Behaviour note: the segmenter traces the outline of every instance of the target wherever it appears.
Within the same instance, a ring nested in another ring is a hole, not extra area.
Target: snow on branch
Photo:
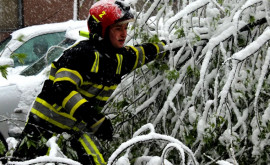
[[[198,164],[198,163],[192,151],[185,145],[177,139],[174,138],[169,136],[156,133],[152,132],[148,133],[150,134],[136,136],[126,142],[122,143],[114,152],[110,157],[108,161],[108,165],[113,165],[119,155],[127,149],[131,147],[136,144],[141,143],[152,141],[163,141],[171,143],[176,143],[175,144],[175,145],[178,149],[181,148],[180,150],[182,150],[183,149],[191,158],[194,164]],[[170,144],[166,149],[172,145],[173,144]],[[144,126],[143,129],[145,129]]]
[[[162,87],[158,87],[160,88],[156,89],[152,96],[146,101],[141,105],[136,108],[135,113],[136,114],[137,114],[150,105],[150,104],[155,102],[157,97],[158,97],[159,92],[161,91]]]
[[[209,0],[197,0],[199,1],[192,2],[174,16],[169,19],[165,24],[165,31],[170,31],[170,29],[173,23],[179,20],[185,16],[199,9],[200,8],[201,8],[209,3]]]
[[[164,105],[160,111],[158,115],[153,123],[154,126],[156,126],[163,116],[166,115],[167,112],[170,106],[174,111],[176,115],[176,111],[175,109],[173,101],[172,103],[173,99],[174,99],[181,88],[183,86],[180,84],[175,84],[173,88],[171,89],[166,101],[164,104]]]
[[[257,3],[259,3],[263,1],[261,0],[248,0],[242,7],[241,5],[241,9],[236,12],[233,18],[233,21],[236,27],[237,27],[237,23],[239,19],[239,17],[240,17],[242,12],[246,9]]]
[[[173,149],[177,149],[179,151],[182,158],[182,164],[184,165],[185,163],[185,154],[183,149],[182,146],[176,143],[169,143],[164,149],[161,157],[162,163],[165,159],[167,157],[165,156],[169,154],[167,153]]]
[[[37,158],[26,161],[19,162],[15,161],[11,161],[6,164],[9,165],[31,165],[41,163],[55,163],[60,164],[58,163],[62,164],[61,163],[68,165],[82,165],[82,164],[76,161],[66,158],[57,157],[51,156],[40,156],[42,157],[37,157]]]
[[[260,49],[264,44],[270,40],[270,29],[268,26],[263,33],[254,41],[247,46],[243,49],[241,51],[237,52],[234,54],[233,54],[231,58],[235,60],[243,61],[244,60],[250,56],[251,55],[252,55]]]

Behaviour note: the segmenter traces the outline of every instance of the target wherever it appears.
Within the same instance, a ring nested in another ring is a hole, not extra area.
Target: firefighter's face
[[[117,24],[110,27],[109,32],[109,37],[112,44],[115,48],[122,48],[124,46],[125,40],[127,36],[127,31],[128,23],[124,24]]]

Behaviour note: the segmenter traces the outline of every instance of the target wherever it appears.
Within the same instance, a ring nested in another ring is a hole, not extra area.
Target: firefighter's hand
[[[107,140],[112,141],[113,132],[113,128],[110,120],[106,118],[105,119],[101,125],[95,133],[95,135],[99,138],[103,140]]]

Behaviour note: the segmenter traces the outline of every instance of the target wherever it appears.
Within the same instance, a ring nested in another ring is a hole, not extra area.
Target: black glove
[[[98,129],[94,134],[99,138],[103,140],[107,140],[112,141],[113,131],[113,127],[110,120],[106,118],[105,119],[102,123],[100,127]]]

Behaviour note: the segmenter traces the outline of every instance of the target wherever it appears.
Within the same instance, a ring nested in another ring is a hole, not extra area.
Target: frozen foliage
[[[270,126],[269,120],[270,114],[269,97],[269,58],[268,42],[270,38],[269,30],[269,2],[265,0],[185,0],[181,1],[161,0],[146,1],[142,6],[139,0],[130,1],[136,11],[136,20],[131,26],[127,44],[135,44],[143,42],[154,42],[159,38],[167,41],[166,49],[170,52],[169,58],[164,61],[153,62],[124,77],[123,82],[115,92],[104,111],[114,117],[112,121],[116,126],[114,146],[119,146],[117,150],[111,148],[112,144],[105,147],[112,153],[108,163],[116,162],[116,153],[123,160],[130,162],[135,160],[136,164],[160,164],[161,158],[173,164],[208,164],[215,163],[223,165],[230,164],[266,164],[270,162],[269,154]],[[156,134],[150,138],[152,131],[148,134],[144,135],[133,136],[133,132],[146,123],[152,123]],[[176,139],[192,151],[183,158],[183,151],[169,141],[157,139],[161,135]],[[149,137],[148,143],[141,144],[137,137]],[[131,149],[124,154],[123,149],[132,144]],[[167,152],[168,145],[174,146],[173,152]],[[161,154],[167,153],[166,159]],[[195,161],[190,160],[194,154]],[[171,50],[178,48],[176,52]]]
[[[135,17],[135,22],[130,24],[129,33],[126,44],[138,44],[144,42],[154,42],[162,39],[167,41],[166,49],[170,54],[165,60],[152,62],[124,77],[122,82],[102,112],[110,116],[115,128],[114,141],[109,143],[102,142],[106,152],[105,158],[109,164],[124,165],[135,164],[135,165],[208,164],[230,165],[235,164],[270,164],[270,106],[269,102],[270,96],[270,78],[269,73],[270,51],[268,42],[270,38],[269,17],[269,0],[153,0],[126,0],[132,6]],[[53,143],[53,139],[47,144],[55,147],[55,152],[60,150]],[[53,154],[48,157],[55,162],[57,157]],[[43,156],[41,160],[48,158]]]

